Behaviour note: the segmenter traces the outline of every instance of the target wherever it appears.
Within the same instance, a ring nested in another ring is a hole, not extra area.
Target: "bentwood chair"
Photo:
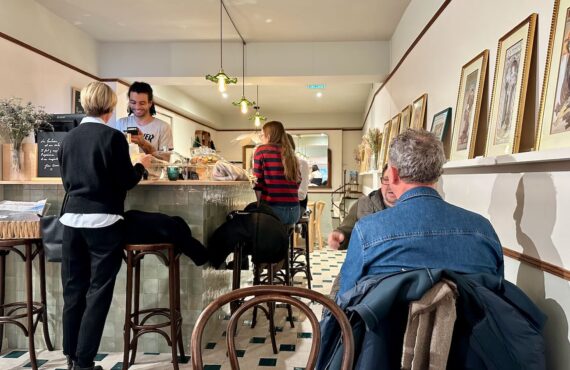
[[[316,241],[318,245],[320,250],[324,249],[323,248],[323,238],[321,230],[321,222],[323,211],[325,206],[325,202],[323,201],[317,201],[315,204],[314,229],[315,236],[317,239]]]
[[[236,351],[235,338],[237,327],[241,317],[246,311],[255,306],[270,302],[283,302],[296,307],[304,313],[311,323],[313,334],[313,340],[305,369],[314,369],[316,363],[321,341],[321,333],[318,319],[309,306],[299,299],[304,298],[321,304],[328,309],[337,320],[341,329],[343,345],[342,370],[349,370],[353,368],[354,350],[354,341],[350,324],[344,312],[331,300],[320,293],[303,288],[283,286],[254,286],[233,291],[219,297],[207,306],[198,317],[191,339],[191,347],[192,369],[197,370],[204,369],[202,357],[202,339],[205,326],[212,315],[225,305],[237,300],[243,300],[242,304],[231,314],[226,332],[226,337],[229,360],[233,370],[240,370]]]

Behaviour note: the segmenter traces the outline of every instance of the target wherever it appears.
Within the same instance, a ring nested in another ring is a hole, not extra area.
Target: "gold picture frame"
[[[391,120],[390,135],[388,142],[388,146],[391,143],[392,139],[396,137],[399,133],[400,131],[401,117],[401,113],[397,113]]]
[[[380,150],[380,154],[378,160],[378,168],[382,168],[387,161],[388,159],[388,147],[390,142],[391,120],[385,123],[383,129],[382,141],[382,145]]]
[[[520,141],[530,66],[532,56],[537,14],[533,13],[505,35],[499,39],[491,102],[489,114],[487,139],[485,156],[493,156],[510,154],[518,152]]]
[[[563,49],[568,47],[570,27],[570,0],[555,0],[548,47],[546,64],[541,96],[536,143],[536,150],[552,149],[570,146],[570,117],[565,115],[570,104],[570,98],[568,94],[570,85],[570,53],[564,51]]]
[[[81,100],[80,97],[81,90],[73,87],[71,89],[71,113],[76,114],[84,114],[85,112],[81,104]]]
[[[401,133],[408,129],[410,127],[411,115],[411,105],[407,105],[401,112],[400,128],[399,133]]]
[[[489,50],[484,50],[464,65],[461,71],[459,87],[451,139],[450,160],[460,160],[469,159],[474,157],[476,139],[481,109],[481,105],[486,79],[488,63]]]
[[[425,117],[427,102],[427,93],[422,95],[413,102],[411,106],[411,119],[410,128],[415,129],[425,129]]]

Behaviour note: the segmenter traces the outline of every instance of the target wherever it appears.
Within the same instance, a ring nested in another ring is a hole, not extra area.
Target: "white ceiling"
[[[246,42],[323,41],[368,41],[389,40],[410,0],[223,0],[226,6]],[[182,41],[210,41],[219,39],[219,0],[35,0],[53,12],[73,24],[100,41]],[[224,12],[224,38],[238,40],[238,36]]]
[[[390,39],[410,0],[223,0],[246,42],[313,42],[336,41],[378,41]],[[144,41],[219,41],[219,0],[35,0],[52,12],[65,19],[100,42]],[[283,78],[272,76],[255,79],[245,79],[248,84],[260,84],[260,103],[263,113],[314,114],[332,115],[349,113],[363,115],[372,84],[379,81],[372,76],[359,76],[357,72],[354,79],[343,76],[331,76],[325,81],[316,81],[299,76]],[[215,85],[202,79],[198,82],[182,79],[144,77],[137,79],[114,76],[128,81],[143,80],[155,85],[173,86],[195,100],[223,116],[239,113],[239,109],[230,104],[238,99],[242,96],[241,78],[238,86],[230,86],[228,99],[222,98]],[[224,11],[224,41],[240,40]],[[316,91],[307,88],[307,84],[327,82],[321,98],[316,98]],[[255,86],[246,86],[246,97],[255,101]],[[350,127],[360,127],[362,122],[350,122]],[[212,122],[215,128],[222,128],[218,123]]]

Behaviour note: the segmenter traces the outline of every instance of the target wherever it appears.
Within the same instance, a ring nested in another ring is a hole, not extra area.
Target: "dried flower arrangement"
[[[11,97],[13,98],[0,99],[0,136],[9,141],[12,145],[12,167],[16,170],[20,170],[20,158],[19,154],[21,147],[22,141],[36,129],[47,123],[49,115],[44,111],[43,107],[36,107],[30,102],[22,106],[22,99]]]

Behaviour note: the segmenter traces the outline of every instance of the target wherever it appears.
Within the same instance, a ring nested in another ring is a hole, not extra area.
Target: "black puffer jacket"
[[[245,254],[252,255],[253,263],[275,263],[281,261],[286,255],[288,248],[288,238],[286,229],[276,214],[267,206],[263,204],[259,206],[255,202],[250,204],[242,211],[233,211],[227,216],[227,221],[214,232],[208,242],[208,251],[212,265],[217,268],[224,262],[228,255],[233,252],[236,244],[240,242],[245,242]]]

